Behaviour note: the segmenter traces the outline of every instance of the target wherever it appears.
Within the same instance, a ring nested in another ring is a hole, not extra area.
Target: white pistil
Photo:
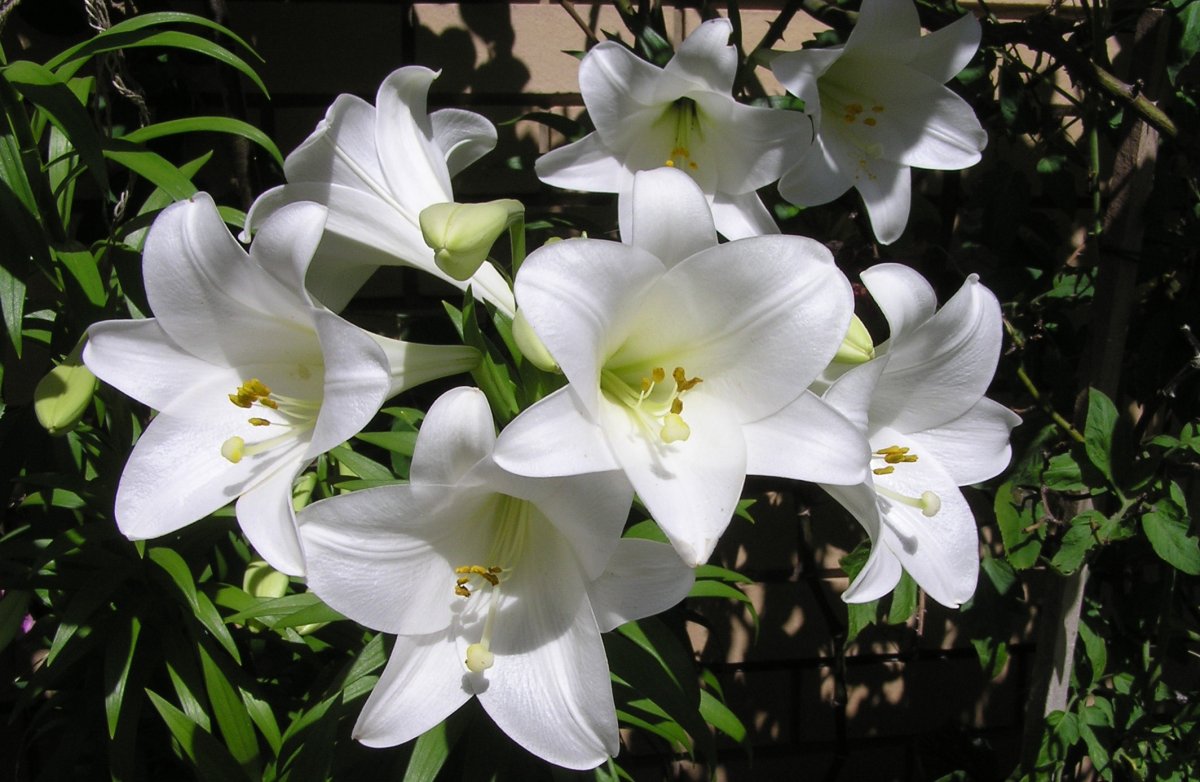
[[[221,453],[224,458],[235,464],[240,462],[242,458],[264,452],[291,441],[315,426],[317,414],[321,406],[321,402],[275,395],[269,387],[255,377],[240,385],[235,393],[227,395],[231,403],[243,409],[258,407],[272,410],[295,423],[274,422],[264,417],[251,417],[246,420],[252,427],[282,427],[288,431],[278,436],[249,445],[239,436],[230,437],[221,445]]]
[[[923,491],[919,498],[910,497],[887,488],[876,483],[875,488],[877,493],[892,500],[921,510],[926,517],[933,517],[939,512],[941,503],[938,495],[931,491]],[[918,456],[909,452],[910,448],[896,445],[892,445],[876,451],[873,457],[885,461],[885,466],[872,469],[874,475],[888,475],[895,471],[896,465],[917,462]]]

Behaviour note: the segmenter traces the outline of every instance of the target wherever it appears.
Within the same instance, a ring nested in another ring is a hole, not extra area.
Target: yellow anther
[[[466,598],[470,597],[472,593],[466,586],[460,584],[455,586],[454,591],[456,595]]]
[[[872,112],[879,113],[883,112],[886,108],[882,105],[874,105],[871,109]]]
[[[895,470],[894,466],[889,465],[888,466],[877,468],[875,468],[871,471],[876,475],[885,475],[893,473]]]
[[[674,168],[676,164],[673,160],[669,159],[664,162],[664,166]]]
[[[652,382],[657,383],[662,382],[665,378],[665,370],[661,367],[657,367],[651,370],[651,374]]]
[[[682,400],[677,397],[671,401],[670,414],[678,415],[682,412],[683,408]]]
[[[253,417],[247,420],[251,425],[260,427],[264,426],[268,426],[272,423],[268,420],[263,418],[257,417]]]
[[[853,103],[846,106],[846,110],[848,114],[852,114],[854,115],[862,113],[864,110],[862,104]]]
[[[863,120],[863,124],[874,127],[877,123],[876,119],[872,117],[868,117]]]
[[[685,370],[681,367],[676,367],[673,371],[672,375],[679,393],[685,392],[693,388],[703,381],[697,377],[687,380]]]

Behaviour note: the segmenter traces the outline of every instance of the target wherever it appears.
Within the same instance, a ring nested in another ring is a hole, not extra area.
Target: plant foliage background
[[[54,4],[0,3],[0,311],[3,323],[0,477],[5,499],[0,516],[0,774],[13,779],[566,779],[577,775],[546,766],[512,746],[473,704],[412,745],[377,752],[352,743],[348,730],[387,657],[389,639],[342,619],[303,587],[256,563],[229,511],[163,539],[132,544],[110,518],[116,478],[149,412],[81,375],[77,345],[90,323],[147,313],[138,257],[145,230],[159,209],[202,188],[213,191],[228,223],[238,227],[251,197],[281,179],[282,155],[267,133],[239,119],[247,95],[268,95],[253,47],[237,35],[235,2],[225,18],[168,11],[123,16],[118,3]],[[980,2],[985,45],[952,86],[972,102],[990,137],[983,164],[963,173],[920,173],[911,224],[899,244],[879,248],[851,195],[828,207],[796,210],[769,193],[784,229],[829,243],[847,275],[891,257],[913,264],[945,292],[976,271],[1004,302],[1009,342],[991,395],[1022,413],[1009,473],[973,494],[981,525],[999,545],[985,552],[979,589],[957,618],[987,676],[1004,671],[1031,604],[1037,617],[1022,738],[1004,742],[960,726],[918,739],[904,768],[879,769],[878,779],[1195,779],[1200,771],[1200,544],[1190,508],[1200,501],[1200,351],[1196,275],[1200,230],[1200,64],[1200,5],[1192,0],[1052,3],[1021,21],[1000,21]],[[619,629],[606,640],[622,722],[642,754],[597,769],[596,778],[661,778],[680,771],[671,760],[693,757],[700,777],[744,752],[745,718],[725,705],[721,677],[696,663],[684,627],[709,600],[749,604],[736,573],[709,565],[685,608]],[[406,474],[428,389],[385,409],[368,432],[321,458],[298,503]],[[866,633],[909,632],[926,608],[915,586],[907,581],[880,605],[833,606],[838,650]],[[59,53],[28,60],[11,30],[16,23],[46,24],[51,4],[61,13],[90,13],[95,32]],[[653,62],[671,57],[661,7],[649,1],[616,3],[626,29],[612,31]],[[821,44],[843,40],[853,20],[854,3],[784,2],[765,40],[739,40],[748,59],[772,45],[794,14],[811,14],[831,27]],[[530,206],[530,246],[592,222],[545,199]],[[494,358],[494,383],[513,371],[468,301],[453,324]],[[223,87],[225,111],[197,114],[181,92],[199,72]],[[34,410],[38,383],[83,389],[78,410]],[[951,3],[922,2],[921,19],[932,30],[959,15]],[[586,122],[536,114],[570,138],[586,132]],[[768,100],[749,67],[740,83],[743,100]],[[826,503],[813,523],[857,527]],[[733,1],[701,5],[700,15],[740,16]],[[866,557],[861,547],[841,563],[851,575]],[[48,433],[36,416],[78,424]],[[515,177],[532,165],[532,155],[510,160]],[[845,757],[822,770],[837,779]]]

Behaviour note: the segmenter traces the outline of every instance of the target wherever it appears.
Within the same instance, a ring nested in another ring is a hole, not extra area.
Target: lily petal
[[[900,238],[906,225],[911,205],[911,175],[909,167],[880,159],[871,160],[869,174],[856,178],[855,185],[864,201],[876,239],[883,244],[889,244]]]
[[[780,232],[770,212],[766,209],[757,193],[751,192],[741,195],[715,194],[711,203],[712,218],[723,236],[731,240],[735,240],[755,236],[776,234]]]
[[[619,465],[608,446],[601,429],[583,407],[573,387],[565,387],[554,392],[522,412],[500,434],[494,455],[496,463],[505,470],[521,475],[544,477],[596,473],[619,469]]]
[[[485,396],[476,388],[459,387],[446,392],[431,406],[422,423],[421,432],[413,454],[410,475],[412,482],[419,483],[453,485],[460,481],[476,464],[490,456],[496,444],[495,423]]]
[[[433,142],[433,131],[426,105],[428,91],[437,74],[430,69],[418,66],[409,66],[395,70],[380,85],[376,97],[375,147],[389,192],[410,211],[418,212],[428,204],[454,201],[444,154]]]
[[[686,80],[702,84],[709,90],[727,95],[732,92],[738,64],[737,50],[729,43],[733,28],[729,19],[718,18],[705,21],[689,34],[664,68],[666,72],[675,74]]]
[[[324,360],[323,401],[305,458],[314,458],[347,440],[365,427],[387,399],[390,382],[388,361],[383,351],[366,332],[331,313],[323,310],[312,313]]]
[[[982,35],[980,23],[972,14],[968,13],[950,24],[921,38],[910,64],[939,83],[944,83],[955,77],[970,61],[978,51]]]
[[[717,237],[712,214],[704,195],[694,181],[685,174],[668,168],[662,168],[640,173],[635,177],[632,194],[639,211],[633,214],[632,230],[623,236],[628,244],[646,251],[670,268],[682,260],[703,250],[717,245]]]
[[[870,458],[870,449],[860,428],[827,403],[810,392],[804,392],[801,396],[778,412],[758,421],[743,426],[747,455],[747,473],[832,484],[856,484],[864,479]]]
[[[860,275],[862,281],[880,308],[889,326],[889,338],[887,343],[881,343],[880,348],[891,342],[899,343],[918,327],[933,317],[937,310],[937,297],[931,285],[916,271],[905,265],[893,263],[882,263],[864,270]]]
[[[497,139],[496,127],[485,118],[473,112],[450,108],[433,112],[430,117],[434,142],[443,155],[449,176],[453,177],[494,149]]]
[[[828,146],[822,138],[818,138],[799,161],[781,177],[778,186],[781,197],[798,206],[816,206],[836,200],[854,185],[855,179],[853,173],[843,170],[838,158],[832,155]]]
[[[632,172],[614,156],[614,152],[608,147],[597,133],[593,132],[576,141],[550,151],[535,160],[535,172],[543,182],[557,187],[588,192],[618,192],[627,187],[633,176]]]
[[[236,504],[237,520],[247,539],[262,558],[275,569],[288,575],[301,576],[305,573],[304,558],[299,541],[292,504],[292,487],[303,463],[298,463],[295,470],[279,469],[240,496]]]
[[[601,632],[607,632],[625,623],[660,613],[675,605],[686,597],[694,582],[694,570],[686,565],[670,547],[654,541],[626,538],[620,540],[615,553],[601,576],[590,584],[589,597]]]
[[[908,435],[918,451],[936,453],[938,460],[956,485],[965,486],[986,480],[1000,473],[1008,466],[1011,456],[1009,433],[1022,419],[1006,407],[986,398],[982,398],[962,416],[936,427]]]

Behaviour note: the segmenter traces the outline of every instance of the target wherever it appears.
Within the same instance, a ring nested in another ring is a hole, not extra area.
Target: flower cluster
[[[998,301],[973,275],[940,310],[931,285],[908,267],[881,263],[861,275],[887,321],[888,338],[876,345],[857,316],[852,285],[819,241],[780,233],[756,191],[778,180],[782,195],[798,204],[820,204],[856,187],[881,242],[897,239],[908,217],[908,166],[952,168],[973,164],[985,140],[968,106],[942,85],[972,56],[979,30],[971,17],[923,38],[912,7],[889,0],[868,0],[845,46],[780,54],[772,65],[781,82],[805,102],[805,113],[742,105],[731,94],[739,61],[725,19],[703,23],[661,69],[614,42],[598,44],[580,63],[581,89],[596,132],[541,157],[536,171],[550,185],[617,193],[621,241],[575,238],[545,245],[524,259],[512,285],[486,255],[503,231],[523,231],[520,203],[454,204],[450,178],[494,146],[494,126],[470,111],[425,109],[433,71],[404,67],[382,82],[374,105],[344,94],[285,164],[287,183],[260,196],[247,217],[248,251],[227,231],[212,200],[203,194],[165,209],[148,232],[143,267],[153,319],[102,322],[92,328],[82,359],[96,376],[158,411],[133,450],[116,495],[116,522],[130,538],[163,536],[236,500],[237,521],[258,553],[280,572],[306,576],[310,590],[351,619],[398,636],[390,662],[360,716],[354,735],[370,746],[397,744],[421,735],[473,697],[514,741],[551,762],[571,768],[592,768],[618,751],[617,721],[601,633],[680,602],[731,520],[748,474],[819,483],[863,524],[874,546],[845,599],[865,602],[888,593],[906,570],[934,599],[954,607],[972,594],[979,564],[974,519],[958,487],[992,477],[1007,465],[1014,414],[984,397],[999,357],[1001,329]],[[308,464],[362,430],[390,397],[417,384],[474,370],[481,356],[471,347],[406,343],[367,332],[337,315],[377,266],[406,264],[471,292],[513,330],[513,360],[537,365],[543,382],[530,404],[498,433],[487,395],[473,387],[454,388],[430,406],[417,438],[408,481],[339,495],[294,511],[292,486]],[[635,495],[670,543],[622,538]]]

